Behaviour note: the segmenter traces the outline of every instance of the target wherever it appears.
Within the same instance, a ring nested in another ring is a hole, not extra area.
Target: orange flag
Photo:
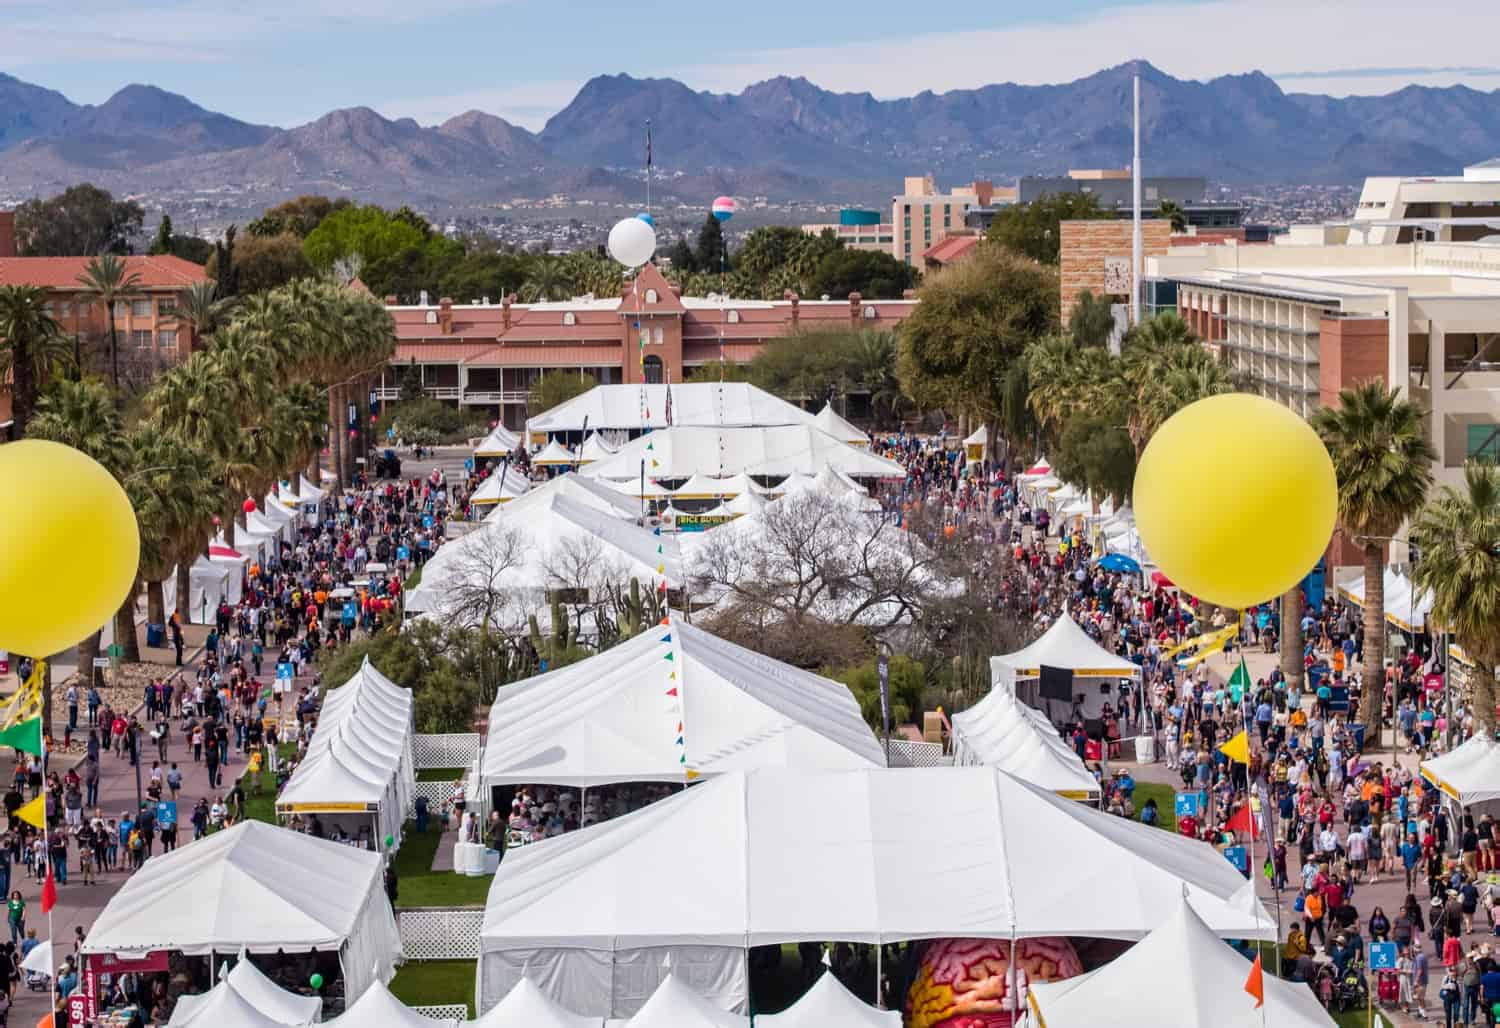
[[[1257,954],[1245,983],[1244,990],[1256,1000],[1256,1009],[1260,1008],[1264,1003],[1263,964],[1261,956]]]

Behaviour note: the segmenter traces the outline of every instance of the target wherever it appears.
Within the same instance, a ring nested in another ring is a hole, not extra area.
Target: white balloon
[[[651,225],[635,216],[620,221],[610,230],[607,247],[611,256],[626,267],[635,268],[642,266],[650,260],[656,250],[656,235]]]

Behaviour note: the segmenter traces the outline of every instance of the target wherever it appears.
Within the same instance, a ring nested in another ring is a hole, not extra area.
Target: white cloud
[[[582,80],[547,80],[438,96],[396,99],[376,105],[381,114],[391,118],[410,117],[425,125],[436,124],[465,111],[476,109],[499,116],[512,123],[534,131],[540,130],[548,118],[566,106],[582,85]]]

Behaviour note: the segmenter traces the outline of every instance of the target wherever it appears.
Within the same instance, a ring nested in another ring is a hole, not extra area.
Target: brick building
[[[768,340],[818,327],[892,330],[913,310],[915,299],[864,301],[857,293],[840,300],[806,301],[793,294],[777,301],[682,297],[654,265],[646,265],[618,296],[523,304],[506,297],[495,303],[457,304],[445,297],[434,304],[398,305],[389,297],[386,303],[397,325],[397,354],[376,390],[382,399],[396,399],[407,368],[417,371],[423,390],[436,398],[486,410],[514,429],[524,425],[528,392],[540,377],[551,374],[589,374],[599,383],[680,382],[690,369],[722,360],[738,364],[752,360]]]
[[[1108,296],[1118,303],[1129,304],[1132,251],[1132,222],[1128,218],[1107,220],[1070,220],[1061,222],[1059,259],[1061,314],[1065,324],[1081,292],[1087,290],[1096,296]],[[1144,220],[1142,224],[1143,257],[1166,255],[1172,240],[1171,225],[1167,220]]]

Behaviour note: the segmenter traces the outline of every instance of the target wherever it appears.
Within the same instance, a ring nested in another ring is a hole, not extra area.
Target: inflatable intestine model
[[[909,1028],[1009,1028],[1026,1003],[1026,991],[1030,982],[1049,982],[1080,975],[1084,969],[1073,946],[1064,938],[1026,938],[1015,941],[1016,976],[1010,974],[1011,941],[1007,940],[972,939],[942,939],[929,944],[907,998]]]

